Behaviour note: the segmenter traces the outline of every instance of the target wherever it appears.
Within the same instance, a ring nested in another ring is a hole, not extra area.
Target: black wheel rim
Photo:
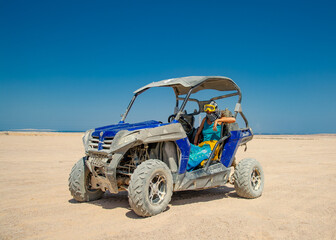
[[[150,180],[148,192],[148,197],[151,204],[156,205],[160,205],[164,200],[167,193],[167,181],[164,175],[159,174],[155,174],[151,180]]]
[[[256,166],[252,171],[251,176],[251,185],[253,189],[253,190],[258,191],[260,189],[261,185],[261,175],[259,170]]]

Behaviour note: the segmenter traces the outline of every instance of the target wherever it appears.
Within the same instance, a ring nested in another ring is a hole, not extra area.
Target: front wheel
[[[132,174],[128,190],[128,197],[130,206],[137,215],[145,217],[152,216],[160,213],[164,211],[167,207],[171,199],[172,194],[173,190],[173,182],[172,175],[170,170],[164,162],[155,159],[151,159],[144,162],[139,165]]]
[[[253,159],[244,159],[239,162],[237,167],[235,168],[234,175],[234,184],[237,195],[241,197],[248,198],[256,198],[261,196],[263,191],[264,183],[264,174],[261,165],[257,160]]]
[[[91,189],[90,184],[91,176],[91,172],[90,172],[85,164],[85,159],[84,157],[78,161],[73,167],[70,174],[68,181],[69,181],[69,189],[71,194],[76,201],[80,202],[84,202],[96,200],[101,198],[104,192],[102,190],[98,189]]]

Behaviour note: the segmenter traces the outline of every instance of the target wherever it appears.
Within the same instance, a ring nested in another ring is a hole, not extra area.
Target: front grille
[[[102,149],[110,149],[111,143],[112,145],[113,137],[105,137],[102,144]]]
[[[109,150],[113,140],[113,137],[104,137],[102,141],[101,142],[98,136],[91,136],[89,140],[89,150],[98,151],[104,151]]]
[[[89,141],[89,148],[96,150],[98,150],[99,141],[99,137],[93,136],[92,135]]]

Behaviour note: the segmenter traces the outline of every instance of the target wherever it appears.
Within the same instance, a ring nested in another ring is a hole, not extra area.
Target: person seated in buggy
[[[187,167],[187,171],[191,171],[201,164],[207,159],[208,159],[216,143],[221,137],[222,123],[233,123],[237,120],[233,117],[229,117],[225,116],[224,112],[219,110],[216,101],[212,101],[208,104],[204,104],[204,111],[206,115],[202,121],[198,130],[195,136],[194,142],[191,146],[189,159]],[[218,159],[219,148],[216,148],[214,160]],[[198,145],[200,134],[202,133],[203,137],[203,141]]]

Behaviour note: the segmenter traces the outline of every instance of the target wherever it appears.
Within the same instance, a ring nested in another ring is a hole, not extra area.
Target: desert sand
[[[78,203],[73,200],[68,189],[68,176],[73,165],[84,153],[80,133],[2,133],[0,135],[0,164],[1,168],[0,181],[0,239],[336,239],[336,136],[331,135],[279,136],[257,136],[249,143],[246,153],[240,148],[237,154],[237,160],[249,157],[257,159],[263,166],[266,180],[263,194],[260,198],[251,200],[238,198],[232,185],[214,189],[174,193],[168,210],[151,218],[142,218],[135,215],[129,207],[126,191],[115,195],[106,192],[103,199],[87,203]]]

